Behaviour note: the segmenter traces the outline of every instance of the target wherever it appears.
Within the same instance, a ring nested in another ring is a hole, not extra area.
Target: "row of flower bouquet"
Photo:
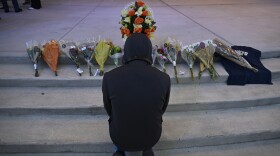
[[[56,40],[52,40],[48,42],[41,45],[40,43],[34,40],[29,40],[31,41],[26,42],[27,50],[28,55],[34,66],[35,72],[35,77],[39,76],[37,65],[41,57],[48,64],[51,69],[57,77],[57,68],[59,56],[60,52],[61,52],[65,55],[76,65],[77,71],[80,76],[82,75],[83,71],[80,67],[81,63],[79,59],[81,55],[87,64],[89,69],[90,76],[93,76],[92,70],[93,66],[92,61],[94,58],[100,67],[98,70],[99,75],[102,76],[104,72],[104,64],[108,57],[112,58],[118,67],[118,59],[122,57],[123,53],[122,48],[114,45],[111,41],[107,40],[101,40],[101,39],[97,42],[93,39],[86,40],[88,41],[78,43],[68,40],[62,40],[58,42]]]
[[[183,46],[181,42],[175,39],[169,38],[160,46],[154,46],[152,55],[153,59],[153,64],[154,64],[156,57],[161,67],[162,71],[166,71],[165,67],[165,63],[169,61],[173,64],[174,68],[174,73],[177,83],[179,82],[178,77],[178,73],[176,67],[176,63],[179,52],[182,58],[187,64],[189,67],[192,79],[194,81],[193,68],[195,62],[199,62],[199,73],[198,77],[200,80],[202,73],[206,70],[208,70],[212,79],[216,79],[219,75],[216,70],[214,66],[214,52],[221,56],[234,62],[239,65],[257,72],[258,70],[250,65],[239,53],[232,49],[224,43],[218,39],[210,40],[206,40],[189,45]]]
[[[257,72],[258,70],[250,65],[241,55],[218,39],[201,41],[193,44],[184,46],[180,41],[170,37],[160,45],[154,45],[152,53],[153,63],[154,66],[156,58],[163,72],[167,72],[165,66],[166,62],[171,62],[174,68],[174,73],[177,83],[179,83],[178,76],[177,67],[176,67],[178,55],[180,54],[182,58],[187,64],[190,70],[192,80],[194,80],[193,69],[195,62],[198,62],[200,68],[198,77],[199,79],[205,70],[208,70],[212,79],[214,79],[219,76],[214,66],[214,53],[226,58],[244,67]],[[78,43],[62,40],[58,42],[54,40],[49,41],[42,46],[36,41],[33,40],[26,43],[28,56],[34,64],[35,76],[39,76],[37,66],[38,60],[42,57],[44,61],[48,64],[52,71],[57,75],[57,65],[60,51],[64,54],[76,65],[78,74],[81,76],[83,71],[80,67],[79,57],[82,55],[89,68],[90,76],[93,76],[92,70],[93,66],[92,61],[94,58],[99,65],[98,71],[100,76],[102,76],[104,72],[104,65],[108,57],[114,59],[115,66],[118,66],[118,61],[123,55],[123,51],[121,47],[115,45],[110,41],[99,40],[97,43],[95,40],[89,40],[85,42]]]

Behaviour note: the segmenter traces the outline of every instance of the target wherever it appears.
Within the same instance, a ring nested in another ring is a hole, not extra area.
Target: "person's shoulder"
[[[155,67],[152,67],[152,70],[160,77],[162,78],[160,79],[170,80],[170,76],[166,73],[161,71]]]
[[[121,73],[119,72],[123,71],[124,66],[120,66],[120,67],[115,68],[109,71],[104,74],[104,77],[108,77],[115,76],[115,75]]]

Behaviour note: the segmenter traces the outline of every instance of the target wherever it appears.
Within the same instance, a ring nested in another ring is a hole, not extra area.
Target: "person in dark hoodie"
[[[104,106],[109,116],[109,128],[110,136],[117,149],[113,155],[125,155],[125,151],[142,151],[142,155],[153,156],[154,154],[152,148],[158,141],[160,138],[162,130],[162,117],[168,105],[170,92],[170,77],[166,74],[151,66],[152,62],[152,45],[150,39],[143,34],[139,33],[135,33],[128,37],[124,47],[123,66],[114,69],[106,73],[103,78],[103,82],[102,86]]]

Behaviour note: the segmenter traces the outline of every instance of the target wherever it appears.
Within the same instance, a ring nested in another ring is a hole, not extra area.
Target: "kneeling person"
[[[110,136],[117,149],[116,154],[125,155],[125,151],[143,151],[143,155],[153,155],[152,147],[157,143],[160,138],[162,130],[162,116],[166,109],[169,101],[170,89],[170,77],[166,74],[151,66],[152,60],[152,45],[150,39],[143,34],[136,33],[128,37],[125,43],[124,50],[123,63],[124,65],[104,74],[102,87],[104,106],[109,116],[109,126]]]

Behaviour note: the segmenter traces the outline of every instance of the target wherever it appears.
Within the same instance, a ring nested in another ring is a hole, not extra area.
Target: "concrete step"
[[[30,114],[69,115],[90,115],[106,114],[103,105],[102,92],[101,87],[21,87],[0,87],[0,99],[1,103],[0,108],[0,115],[26,115]],[[220,83],[216,83],[181,85],[172,85],[171,87],[170,102],[167,111],[171,112],[201,110],[225,109],[249,107],[256,106],[278,104],[280,101],[280,80],[276,81],[275,80],[273,85],[260,85],[230,86]]]
[[[0,64],[12,64],[10,63],[19,64],[30,64],[31,61],[30,60],[25,50],[21,51],[23,52],[1,52],[0,55]],[[275,58],[279,58],[280,56],[280,50],[278,51],[271,51],[263,52],[261,57],[262,59]],[[59,60],[59,64],[71,64],[71,60],[63,54],[60,54]],[[114,63],[115,62],[111,59],[109,57],[105,64],[109,65],[113,65]],[[178,55],[178,59],[177,62],[178,64],[182,63],[186,63],[182,60],[181,55]],[[80,55],[80,61],[85,64],[85,62],[82,55]],[[95,60],[93,58],[92,63],[96,65],[97,64]],[[44,60],[40,59],[40,63],[41,62]],[[121,58],[119,61],[121,62]],[[156,62],[157,64],[157,61]]]
[[[209,146],[258,141],[270,139],[280,139],[280,105],[273,105],[271,106],[264,106],[226,110],[200,111],[168,113],[164,115],[163,129],[162,136],[159,142],[155,147],[155,150],[164,150],[193,147]],[[0,153],[46,153],[89,152],[98,153],[111,152],[113,148],[108,132],[108,125],[107,121],[108,117],[104,115],[92,116],[38,116],[1,116],[0,119]]]
[[[161,156],[213,156],[246,156],[250,155],[259,156],[275,156],[279,155],[280,151],[280,140],[265,140],[267,141],[252,142],[248,143],[232,144],[216,146],[202,147],[198,147],[179,149],[165,150],[155,151],[155,154]]]
[[[280,151],[280,139],[275,139],[277,140],[269,140],[253,142],[236,144],[231,144],[215,146],[198,147],[184,148],[180,149],[160,150],[154,150],[156,156],[187,156],[185,155],[192,156],[246,156],[250,155],[259,156],[275,156],[279,155]],[[108,152],[110,153],[28,153],[6,154],[0,154],[0,156],[111,156],[113,152]]]
[[[45,65],[39,66],[39,71],[40,77],[34,77],[34,72],[33,65],[29,64],[1,64],[0,69],[0,86],[3,87],[84,87],[101,86],[102,82],[102,77],[98,76],[97,77],[89,76],[88,68],[85,65],[81,67],[84,71],[83,75],[79,76],[77,72],[74,64],[64,65],[59,66],[58,71],[58,76],[56,77],[52,71]],[[185,75],[178,75],[179,83],[182,84],[210,83],[225,83],[228,77],[228,74],[220,63],[215,64],[216,69],[220,76],[214,80],[211,79],[207,70],[202,75],[201,79],[198,79],[198,66],[195,66],[194,71],[195,81],[192,81],[189,70],[186,64],[178,64],[177,67],[178,72],[185,72]],[[271,70],[273,79],[280,78],[280,58],[274,58],[270,59],[263,59],[262,61],[265,67]],[[167,72],[170,76],[173,84],[177,84],[176,83],[173,66],[169,64],[165,67],[167,67]],[[105,73],[116,67],[112,65],[106,65],[105,68]],[[94,66],[95,71],[99,66]]]

